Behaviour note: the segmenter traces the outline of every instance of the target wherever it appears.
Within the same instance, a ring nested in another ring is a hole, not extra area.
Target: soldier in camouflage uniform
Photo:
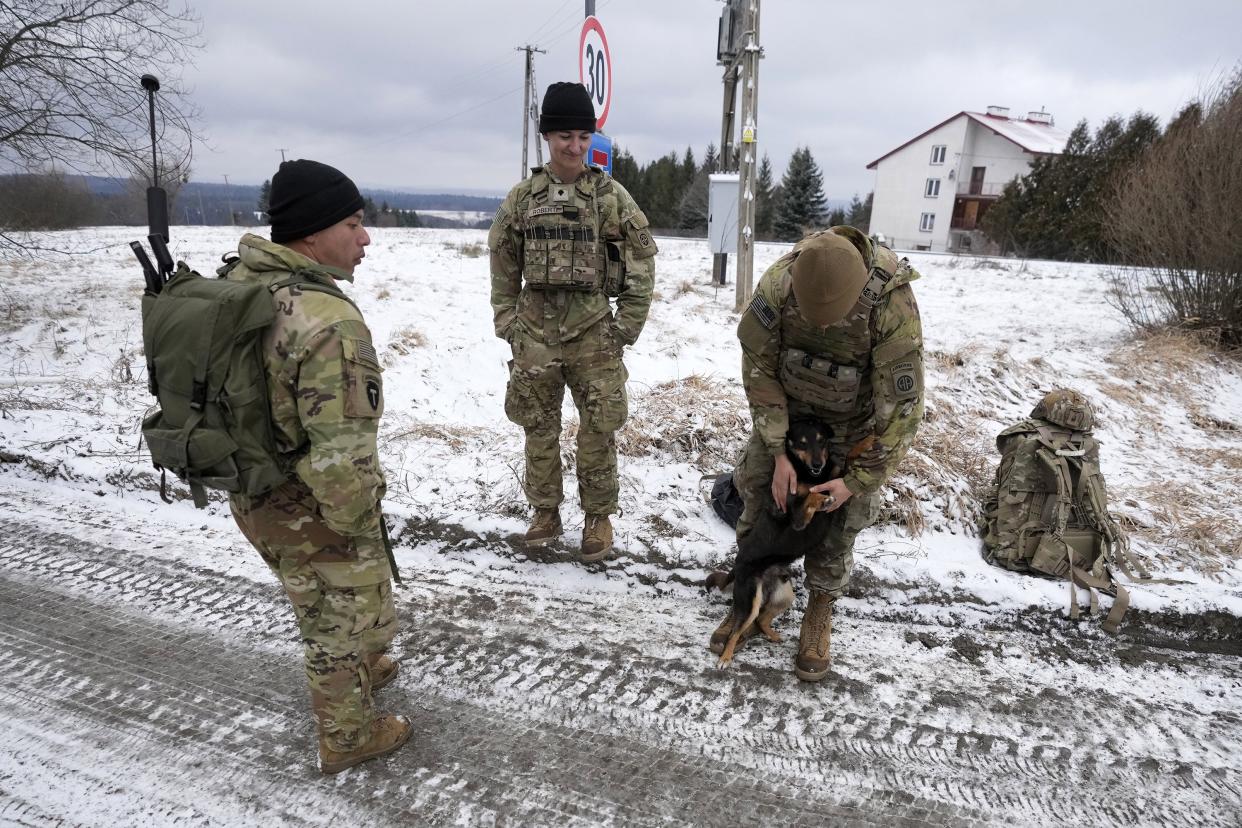
[[[511,345],[513,356],[505,402],[506,416],[525,429],[525,493],[536,513],[525,537],[529,545],[544,545],[562,534],[559,506],[563,498],[560,444],[562,399],[567,385],[580,415],[576,458],[579,492],[585,519],[580,554],[584,561],[602,560],[611,552],[613,537],[610,515],[618,510],[618,488],[615,434],[627,419],[626,369],[622,361],[623,348],[637,341],[647,317],[653,291],[655,246],[646,218],[627,191],[599,168],[583,163],[596,122],[590,98],[582,84],[554,83],[546,90],[539,128],[549,147],[550,161],[512,189],[497,212],[489,237],[495,333]]]
[[[737,330],[743,353],[743,382],[753,418],[752,436],[734,475],[746,506],[737,526],[738,537],[748,534],[769,497],[783,510],[786,495],[795,492],[796,476],[783,448],[790,418],[808,415],[827,423],[834,431],[831,454],[834,467],[845,470],[842,476],[814,488],[829,493],[833,527],[822,547],[805,557],[806,583],[811,597],[802,623],[795,672],[802,680],[818,681],[828,674],[833,602],[846,591],[853,562],[852,551],[856,535],[876,519],[880,489],[909,449],[923,414],[922,326],[910,282],[919,276],[908,264],[855,229],[843,225],[807,237],[766,271]],[[733,624],[730,613],[711,637],[713,649],[722,646]]]
[[[295,610],[304,645],[305,666],[318,730],[321,771],[330,774],[397,749],[409,738],[410,725],[402,716],[376,715],[371,693],[394,679],[400,664],[384,654],[396,630],[389,565],[382,533],[380,503],[386,488],[376,446],[378,424],[383,411],[382,377],[369,330],[358,310],[336,285],[337,280],[351,281],[370,238],[361,225],[364,202],[353,182],[334,168],[310,160],[283,162],[271,186],[272,242],[248,233],[239,244],[240,262],[228,272],[228,279],[262,283],[270,288],[278,314],[264,338],[264,356],[275,443],[289,466],[288,482],[258,497],[232,496],[231,507],[237,524],[281,582]]]

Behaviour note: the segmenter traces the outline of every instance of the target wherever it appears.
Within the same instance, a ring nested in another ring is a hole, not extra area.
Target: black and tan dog
[[[832,431],[826,424],[814,419],[802,418],[792,421],[786,434],[785,449],[798,477],[797,492],[787,499],[785,511],[780,511],[768,500],[750,532],[738,541],[738,550],[731,572],[709,574],[705,585],[723,589],[733,582],[733,597],[730,629],[723,626],[712,637],[711,650],[720,654],[720,667],[729,664],[739,643],[760,631],[773,642],[782,640],[771,628],[771,621],[792,604],[793,590],[788,566],[822,543],[830,528],[829,514],[821,511],[830,495],[809,491],[812,487],[833,479],[836,470],[831,467],[829,454]]]

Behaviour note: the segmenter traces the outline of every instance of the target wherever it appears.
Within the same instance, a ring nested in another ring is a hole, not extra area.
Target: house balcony
[[[1002,193],[1005,185],[1002,183],[990,183],[965,180],[958,182],[956,193],[960,196],[975,196],[994,199],[999,197]]]

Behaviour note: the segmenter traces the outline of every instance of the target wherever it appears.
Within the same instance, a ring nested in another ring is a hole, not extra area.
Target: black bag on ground
[[[735,484],[732,471],[718,475],[713,483],[709,500],[716,514],[731,527],[735,529],[744,509],[744,503],[740,493]]]

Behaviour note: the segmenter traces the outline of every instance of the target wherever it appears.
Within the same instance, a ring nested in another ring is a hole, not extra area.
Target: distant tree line
[[[701,164],[697,163],[692,149],[688,147],[681,155],[671,152],[641,167],[627,150],[616,148],[612,176],[631,193],[657,231],[702,235],[707,232],[709,174],[720,171],[717,147],[713,144],[707,147]],[[779,183],[775,182],[772,164],[766,153],[762,158],[756,179],[756,239],[794,242],[810,231],[837,224],[851,224],[866,232],[870,222],[872,194],[862,200],[856,194],[847,208],[828,209],[821,172],[808,146],[796,149]]]

